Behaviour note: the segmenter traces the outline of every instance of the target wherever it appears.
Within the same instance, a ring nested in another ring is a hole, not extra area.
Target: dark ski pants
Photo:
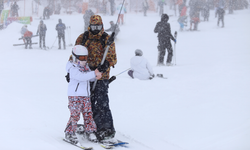
[[[168,54],[166,63],[170,63],[172,62],[173,52],[172,46],[170,42],[171,41],[169,41],[166,46],[159,45],[158,48],[159,55],[158,56],[158,64],[163,64],[164,58],[166,51],[167,48]]]
[[[43,47],[47,47],[45,45],[45,35],[39,34],[39,45],[41,49],[42,41],[43,43]]]
[[[58,37],[58,41],[59,49],[61,49],[61,39],[63,41],[63,45],[64,49],[66,48],[65,41],[65,34],[59,34]]]
[[[95,122],[97,126],[97,132],[102,131],[110,130],[115,131],[114,127],[113,122],[111,111],[109,107],[108,86],[109,82],[108,80],[98,80],[94,91],[95,92],[91,92],[91,101],[93,116]],[[91,90],[92,91],[93,86],[94,82],[90,82]]]
[[[31,37],[25,37],[25,48],[27,48],[28,44],[30,49],[32,46],[32,42]]]
[[[222,27],[224,27],[224,16],[220,16],[219,15],[217,24],[219,27],[220,20],[222,23]]]

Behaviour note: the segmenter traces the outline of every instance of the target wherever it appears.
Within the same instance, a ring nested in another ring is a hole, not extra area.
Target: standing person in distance
[[[222,29],[224,26],[224,21],[225,9],[224,11],[223,7],[218,7],[216,11],[216,14],[218,14],[218,17],[217,26],[219,26],[221,20],[222,24]]]
[[[131,58],[130,62],[131,70],[128,71],[128,75],[132,78],[137,78],[141,80],[146,80],[150,79],[150,80],[154,78],[154,75],[153,70],[151,66],[148,62],[147,59],[142,56],[143,54],[143,53],[140,49],[136,49],[135,52],[135,56]]]
[[[116,23],[115,25],[113,21],[110,21],[111,28],[110,26],[110,28],[105,30],[105,32],[115,32],[114,38],[115,40],[117,36],[120,31],[119,27]]]
[[[91,9],[87,9],[89,10],[86,10],[84,16],[83,14],[84,24],[84,32],[87,31],[88,31],[89,24],[90,18],[93,14],[94,15],[93,11]]]
[[[127,12],[126,9],[122,3],[120,3],[117,8],[118,13],[120,13],[118,17],[118,22],[119,26],[121,23],[123,26],[124,22],[124,14]]]
[[[157,65],[162,66],[164,66],[164,62],[163,64],[165,54],[167,48],[168,53],[166,65],[169,66],[173,65],[171,64],[173,55],[173,50],[172,45],[170,39],[174,41],[176,44],[176,40],[173,36],[171,32],[171,28],[169,22],[168,24],[169,16],[166,14],[162,14],[161,19],[161,21],[156,24],[154,31],[156,33],[158,33],[158,43],[159,41],[158,50],[159,54],[158,57],[158,61]]]
[[[75,45],[82,45],[88,48],[88,58],[87,62],[91,70],[95,70],[97,68],[102,73],[102,78],[97,81],[94,91],[92,90],[94,82],[90,82],[91,90],[91,100],[93,115],[95,122],[97,126],[97,130],[96,137],[100,141],[107,139],[112,139],[115,135],[116,132],[114,127],[112,115],[109,107],[109,103],[108,90],[109,86],[110,66],[114,67],[117,62],[115,47],[114,41],[109,47],[107,55],[104,62],[101,66],[100,64],[102,60],[105,50],[105,44],[110,37],[106,32],[104,32],[103,24],[101,16],[97,15],[93,15],[90,19],[90,25],[87,32],[81,34],[77,39]]]
[[[142,8],[143,10],[144,16],[147,16],[147,11],[149,7],[147,0],[143,0],[142,4]]]
[[[68,94],[68,99],[69,103],[68,107],[70,111],[70,117],[65,130],[65,139],[70,142],[74,143],[78,143],[77,136],[76,138],[77,123],[80,119],[80,113],[82,113],[84,122],[84,127],[88,140],[92,141],[96,141],[97,140],[95,135],[96,129],[96,125],[93,118],[93,114],[91,109],[90,92],[90,82],[91,80],[100,79],[101,77],[101,73],[96,69],[93,71],[91,71],[87,63],[88,53],[88,51],[85,46],[77,45],[73,47],[71,56],[72,60],[73,61],[69,60],[66,66],[66,70],[69,75]]]
[[[43,48],[46,49],[45,40],[45,39],[47,28],[43,21],[41,19],[39,26],[38,24],[37,36],[39,33],[39,47],[42,48],[42,41],[43,43]]]
[[[65,31],[66,27],[64,23],[63,24],[61,19],[59,19],[58,22],[60,22],[56,25],[56,29],[58,34],[58,42],[59,48],[57,49],[61,49],[61,38],[63,42],[64,49],[66,49],[65,38]]]

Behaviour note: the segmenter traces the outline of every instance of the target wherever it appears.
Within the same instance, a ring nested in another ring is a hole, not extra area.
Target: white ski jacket
[[[136,56],[132,57],[130,61],[131,69],[131,70],[135,71],[133,73],[133,77],[136,78],[143,80],[148,80],[150,76],[154,74],[153,71],[152,67],[150,65],[146,59],[142,56]]]
[[[66,70],[69,74],[70,78],[70,82],[68,84],[68,96],[90,96],[90,85],[89,80],[94,81],[96,76],[94,71],[90,71],[88,65],[86,66],[87,70],[85,70],[79,67],[75,64],[68,61],[68,62],[66,66]]]

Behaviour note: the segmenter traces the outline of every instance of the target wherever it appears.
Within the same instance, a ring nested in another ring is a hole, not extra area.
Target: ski
[[[74,144],[64,139],[62,140],[65,141],[65,142],[75,146],[84,150],[93,150],[93,148],[91,147],[86,147],[80,146],[76,144]]]
[[[13,46],[17,46],[26,45],[24,43],[22,44],[13,44]],[[39,44],[37,42],[35,43],[31,43],[32,45],[35,44]]]
[[[34,35],[30,37],[36,37],[40,35]],[[23,39],[23,37],[22,37],[17,40],[19,40]]]

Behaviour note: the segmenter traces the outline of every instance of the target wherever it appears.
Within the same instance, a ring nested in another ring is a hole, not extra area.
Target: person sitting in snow
[[[145,80],[152,79],[154,76],[153,70],[151,66],[148,62],[147,59],[142,56],[143,54],[143,53],[140,49],[136,49],[135,52],[135,56],[131,58],[130,62],[131,68],[132,69],[128,71],[128,75],[132,78],[137,78],[141,80]]]
[[[91,141],[97,141],[95,134],[97,130],[96,124],[93,118],[93,114],[91,105],[90,96],[90,80],[100,79],[102,77],[102,73],[97,70],[91,71],[89,67],[87,62],[88,56],[88,52],[87,48],[81,45],[75,45],[72,50],[72,54],[66,66],[66,70],[68,74],[68,78],[67,81],[69,82],[68,87],[68,99],[69,103],[68,107],[70,111],[70,117],[65,130],[65,140],[75,144],[78,143],[77,136],[76,138],[77,123],[80,119],[80,113],[84,114],[83,115],[84,123],[84,127],[87,138]]]

